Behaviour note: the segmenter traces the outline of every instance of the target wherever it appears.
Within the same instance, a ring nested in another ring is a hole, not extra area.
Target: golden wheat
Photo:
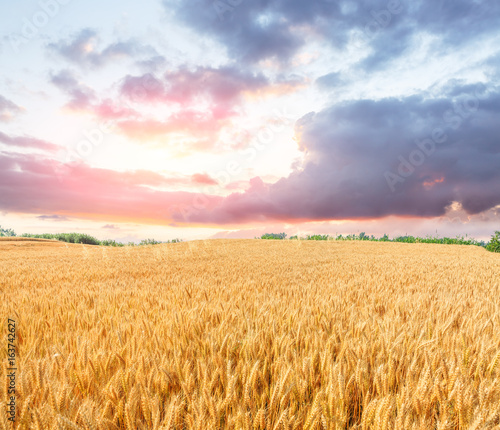
[[[130,248],[107,248],[28,240],[1,240],[0,249],[1,315],[17,321],[17,421],[14,429],[179,429],[332,429],[500,429],[500,256],[477,247],[424,244],[234,240],[215,240]],[[1,408],[7,409],[6,354],[2,347]],[[2,412],[0,428],[12,428]]]

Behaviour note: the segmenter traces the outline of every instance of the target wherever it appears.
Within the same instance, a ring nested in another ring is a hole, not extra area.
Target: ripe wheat
[[[0,240],[1,316],[15,319],[18,327],[17,429],[171,429],[243,429],[247,430],[312,429],[500,429],[500,256],[475,247],[423,244],[233,240],[202,241],[134,248],[108,248],[50,242]],[[6,354],[2,347],[1,409],[7,409]],[[2,412],[0,429],[12,428]]]

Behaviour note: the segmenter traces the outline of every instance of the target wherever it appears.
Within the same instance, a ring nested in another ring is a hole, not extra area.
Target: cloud
[[[65,107],[71,111],[87,113],[94,115],[101,120],[114,120],[126,118],[136,118],[139,114],[135,111],[127,106],[109,99],[103,99],[98,97],[95,91],[80,81],[75,73],[69,70],[65,69],[51,76],[50,81],[53,84],[69,97],[69,100]]]
[[[169,117],[161,121],[152,119],[139,119],[123,120],[117,123],[118,129],[129,138],[145,141],[149,141],[167,136],[171,134],[183,135],[186,140],[193,149],[202,150],[214,149],[217,145],[219,132],[225,126],[229,125],[228,119],[232,116],[230,112],[219,112],[216,110],[205,110],[201,111],[185,110],[178,113],[173,114]]]
[[[145,60],[141,60],[136,63],[140,68],[148,73],[153,73],[158,72],[165,67],[168,63],[167,59],[161,55],[155,55]]]
[[[37,149],[45,151],[54,152],[60,149],[59,146],[49,142],[43,140],[28,136],[11,136],[4,133],[0,131],[0,143],[6,144],[10,147]]]
[[[337,86],[343,83],[342,74],[339,72],[333,72],[326,75],[324,75],[316,79],[316,84],[321,88],[332,88]]]
[[[46,220],[53,221],[69,221],[69,218],[65,216],[55,215],[39,215],[41,216],[37,216],[37,219],[44,221],[48,221]]]
[[[213,104],[203,109],[198,106],[195,101],[185,100],[185,105],[179,107],[170,114],[160,120],[140,112],[141,108],[157,101],[163,103],[174,103],[175,96],[167,97],[163,82],[158,81],[149,74],[135,78],[129,77],[125,78],[120,96],[115,99],[108,98],[104,99],[98,97],[94,90],[80,82],[75,74],[67,69],[51,76],[51,82],[68,95],[69,100],[65,107],[71,111],[90,114],[100,121],[113,121],[114,129],[133,140],[146,141],[161,139],[170,134],[181,134],[185,136],[186,141],[195,142],[190,145],[197,149],[208,149],[214,146],[220,129],[229,124],[228,120],[237,114],[228,106]],[[133,104],[132,99],[138,103]]]
[[[317,113],[310,113],[296,123],[296,132],[300,148],[304,154],[304,161],[289,176],[271,184],[266,184],[258,177],[251,180],[249,189],[243,193],[234,193],[222,199],[214,209],[191,207],[187,215],[178,215],[178,222],[220,224],[279,221],[288,222],[379,218],[391,215],[417,217],[436,217],[444,215],[453,204],[459,204],[467,214],[478,214],[500,204],[500,147],[498,140],[500,125],[497,120],[500,110],[500,93],[496,87],[488,92],[472,90],[474,86],[455,86],[448,96],[432,98],[413,96],[400,99],[364,100],[351,101],[336,105]]]
[[[20,107],[10,100],[9,100],[1,95],[0,96],[0,121],[5,122],[9,121],[14,115],[22,111]]]
[[[161,78],[149,72],[139,76],[126,75],[121,83],[119,96],[116,101],[108,100],[104,102],[89,102],[93,94],[85,90],[73,79],[71,84],[63,87],[72,98],[69,106],[81,106],[80,99],[86,102],[87,109],[100,119],[116,119],[116,128],[129,138],[143,141],[162,140],[169,135],[181,135],[183,139],[192,149],[209,150],[219,147],[219,134],[222,129],[231,125],[231,120],[244,114],[245,100],[252,98],[263,98],[273,95],[296,91],[304,83],[296,77],[289,78],[279,75],[272,81],[260,73],[245,72],[233,66],[215,68],[207,67],[198,67],[192,70],[185,67],[166,72]],[[160,119],[152,114],[139,114],[143,109],[159,105],[167,108],[171,111]]]
[[[208,174],[195,174],[191,176],[192,181],[194,184],[205,185],[217,185],[218,183],[215,179],[211,178]]]
[[[67,69],[65,69],[51,76],[50,82],[70,97],[70,101],[68,102],[67,107],[72,110],[85,110],[89,108],[96,99],[97,97],[93,90],[80,82],[74,72]]]
[[[120,82],[118,95],[105,98],[99,97],[96,91],[81,82],[75,73],[66,69],[52,75],[50,81],[68,96],[69,100],[65,107],[76,112],[90,114],[100,121],[112,121],[113,130],[118,132],[135,141],[146,142],[182,142],[183,150],[188,149],[205,151],[238,146],[239,142],[221,142],[220,132],[232,126],[233,120],[245,114],[246,101],[253,99],[261,99],[296,91],[304,85],[303,79],[296,76],[277,75],[273,80],[260,73],[244,71],[234,66],[215,67],[198,67],[191,69],[184,67],[168,71],[161,76],[149,73],[137,76],[127,75]],[[154,110],[158,106],[165,110],[159,115]],[[173,135],[173,139],[164,139]]]
[[[117,42],[107,45],[104,49],[98,50],[99,40],[97,32],[89,28],[85,28],[75,35],[69,40],[62,40],[48,45],[49,49],[68,61],[82,67],[86,67],[97,68],[124,58],[133,58],[143,56],[153,56],[155,50],[148,46],[142,45],[137,42],[132,40],[121,42]]]
[[[199,33],[213,37],[227,47],[229,57],[248,62],[253,62],[267,58],[277,58],[283,60],[289,58],[303,43],[299,35],[290,31],[290,26],[287,19],[280,20],[274,12],[270,1],[264,7],[260,2],[258,6],[253,2],[242,2],[236,7],[227,6],[227,2],[197,1],[177,2],[177,17]],[[171,10],[173,4],[164,0],[164,5],[167,10]],[[262,24],[259,18],[269,17],[267,24]]]
[[[145,171],[120,172],[104,169],[93,168],[83,163],[62,164],[55,160],[31,154],[0,153],[0,211],[37,214],[44,213],[56,213],[60,216],[111,221],[130,221],[154,224],[171,224],[174,213],[180,211],[188,204],[198,200],[210,206],[221,198],[187,191],[171,191],[174,186],[197,187],[202,183],[208,182],[208,176],[191,176],[167,177],[153,172]],[[160,187],[166,187],[170,191],[161,191]]]
[[[107,224],[103,226],[100,228],[105,229],[118,230],[119,228],[113,224]]]
[[[246,190],[224,197],[185,191],[172,191],[173,187],[186,188],[217,183],[205,173],[169,177],[148,171],[122,172],[93,168],[84,164],[63,164],[32,154],[0,154],[0,210],[12,212],[47,213],[111,220],[130,220],[157,224],[180,225],[239,225],[247,223],[296,223],[331,220],[368,220],[393,216],[417,218],[436,218],[454,211],[462,217],[479,216],[500,207],[500,152],[499,137],[500,89],[452,81],[442,89],[442,95],[347,101],[304,116],[296,124],[296,138],[304,157],[290,175],[270,184],[257,177],[251,179]],[[401,178],[392,183],[393,176]]]
[[[281,77],[276,81],[271,81],[261,73],[252,73],[233,66],[227,66],[218,68],[206,67],[198,67],[192,70],[182,67],[176,70],[166,72],[163,77],[159,78],[150,73],[139,76],[125,76],[121,88],[121,94],[130,100],[141,103],[174,103],[183,106],[205,102],[228,109],[240,102],[243,96],[252,94],[257,96],[263,95],[277,86],[285,87],[291,92],[302,83],[296,79],[292,80]]]
[[[435,2],[400,0],[359,0],[352,8],[345,2],[325,0],[306,2],[302,0],[270,0],[265,2],[216,0],[188,0],[174,3],[164,0],[164,7],[169,12],[174,7],[178,19],[200,34],[211,37],[226,47],[229,57],[239,62],[254,63],[271,58],[286,63],[304,46],[313,39],[343,50],[351,41],[354,34],[360,35],[360,41],[372,48],[373,53],[365,60],[364,67],[380,67],[382,63],[401,56],[410,45],[416,34],[435,35],[443,48],[459,46],[485,34],[495,34],[500,23],[500,4],[487,0],[442,0]]]

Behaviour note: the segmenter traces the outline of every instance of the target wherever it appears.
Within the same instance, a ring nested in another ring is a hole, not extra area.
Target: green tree
[[[496,231],[494,235],[492,237],[489,243],[486,247],[486,249],[492,252],[500,252],[500,231]]]
[[[16,235],[14,231],[15,230],[9,229],[3,229],[0,225],[0,237],[15,237]]]

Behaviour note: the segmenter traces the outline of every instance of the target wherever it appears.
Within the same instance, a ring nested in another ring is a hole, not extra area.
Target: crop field
[[[0,429],[248,429],[423,429],[500,429],[500,255],[472,246],[350,241],[316,241],[212,240],[137,247],[112,248],[9,238],[0,241],[0,271],[2,331],[7,344],[7,319],[16,320],[16,423],[8,422],[6,413],[1,414]],[[2,411],[7,410],[7,345],[1,349],[2,373],[0,396]]]

